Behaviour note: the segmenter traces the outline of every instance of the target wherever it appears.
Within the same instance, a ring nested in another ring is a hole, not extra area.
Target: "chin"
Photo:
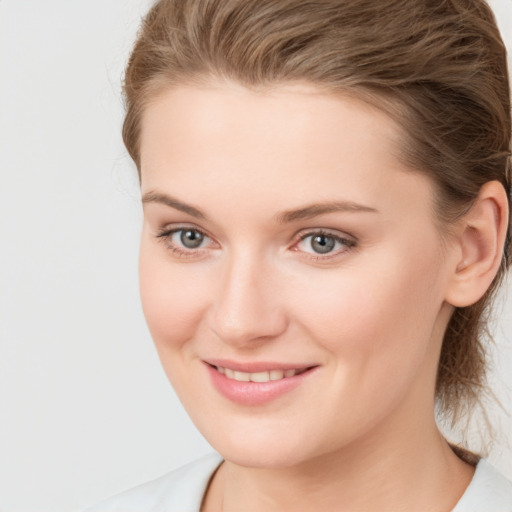
[[[297,465],[318,455],[317,448],[304,440],[313,436],[302,436],[296,432],[290,435],[289,428],[283,433],[269,430],[257,424],[254,429],[247,428],[243,429],[219,429],[214,432],[202,430],[203,434],[212,446],[224,459],[240,466],[258,468],[271,468],[276,469],[289,467]]]
[[[280,449],[276,450],[269,448],[247,443],[243,446],[237,446],[232,444],[220,446],[217,448],[214,446],[224,459],[229,461],[239,466],[255,468],[276,469],[286,468],[298,465],[309,458],[296,449]]]

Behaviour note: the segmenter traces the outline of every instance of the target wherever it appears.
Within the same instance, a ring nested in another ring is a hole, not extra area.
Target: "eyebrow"
[[[172,197],[166,194],[159,193],[151,191],[145,194],[142,198],[142,203],[144,204],[153,202],[165,205],[188,214],[199,219],[208,220],[208,217],[199,209],[191,205],[187,204]]]
[[[337,212],[357,212],[378,213],[378,211],[374,208],[356,203],[351,201],[332,201],[330,202],[316,203],[298,209],[288,210],[277,215],[276,219],[279,224],[286,223],[313,218],[325,214]]]
[[[290,223],[296,221],[310,219],[325,214],[337,212],[347,212],[351,213],[355,212],[378,213],[377,209],[350,201],[329,201],[331,202],[314,203],[301,208],[288,210],[280,213],[275,216],[276,222],[280,224]],[[183,202],[169,195],[151,191],[143,195],[142,200],[143,204],[155,202],[165,205],[188,214],[199,219],[207,221],[209,217],[198,208]]]

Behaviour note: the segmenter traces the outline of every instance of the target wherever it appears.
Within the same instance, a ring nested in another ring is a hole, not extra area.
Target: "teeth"
[[[284,376],[284,371],[282,370],[272,370],[268,373],[270,373],[270,380],[279,380],[283,378]]]
[[[275,370],[249,373],[247,372],[235,371],[229,368],[217,366],[216,368],[219,373],[224,374],[227,378],[243,382],[259,382],[259,383],[278,380],[291,377],[304,371],[304,369],[300,370],[296,369],[282,370]]]
[[[263,372],[259,372],[248,374],[249,376],[250,374],[250,381],[255,382],[267,382],[270,380],[270,376],[269,372],[265,371]]]
[[[251,374],[243,372],[238,371],[234,371],[234,379],[238,381],[249,382]]]

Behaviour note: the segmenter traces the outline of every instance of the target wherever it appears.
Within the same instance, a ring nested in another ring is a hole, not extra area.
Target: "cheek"
[[[442,281],[437,254],[434,249],[429,254],[419,251],[415,254],[409,245],[408,251],[393,250],[387,253],[375,254],[370,259],[361,258],[356,265],[336,272],[315,281],[316,285],[300,303],[300,312],[297,316],[319,344],[336,357],[340,371],[346,379],[349,374],[359,382],[364,377],[371,386],[379,381],[371,375],[410,372],[409,377],[422,362],[431,344],[432,336],[442,304]],[[405,260],[401,254],[409,254]]]
[[[196,266],[185,263],[173,263],[166,257],[165,250],[159,246],[157,251],[144,241],[141,244],[139,264],[139,274],[141,301],[145,317],[153,339],[159,351],[165,348],[172,350],[177,349],[193,336],[195,330],[207,306],[206,301],[208,294],[208,279]]]
[[[413,396],[424,405],[434,392],[437,342],[432,336],[442,302],[436,259],[418,255],[418,259],[407,262],[396,255],[380,259],[382,265],[377,265],[377,258],[373,259],[373,265],[366,264],[332,275],[323,282],[317,280],[313,291],[308,294],[308,299],[297,303],[297,318],[301,318],[303,329],[308,329],[309,337],[325,350],[332,371],[329,375],[329,399],[324,402],[321,417],[331,418],[326,427],[332,432],[332,438],[339,439],[341,424],[347,436],[370,429],[402,403],[406,396]],[[332,403],[338,404],[333,411]]]

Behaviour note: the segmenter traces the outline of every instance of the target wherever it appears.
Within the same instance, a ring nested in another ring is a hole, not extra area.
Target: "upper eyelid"
[[[352,235],[329,228],[307,228],[299,231],[292,237],[294,242],[316,234],[321,234],[331,236],[334,238],[343,239],[350,239],[355,241],[357,239]],[[187,225],[165,226],[158,230],[158,236],[164,236],[167,234],[174,233],[178,231],[189,229],[197,231],[202,234],[213,240],[214,238],[204,229],[194,225],[186,224]]]
[[[181,231],[189,230],[193,230],[198,232],[207,237],[213,240],[213,237],[209,235],[207,231],[199,227],[192,225],[180,225],[174,226],[166,225],[158,230],[157,236],[162,237]]]
[[[334,238],[341,238],[339,239],[349,238],[349,235],[346,235],[335,233],[329,230],[325,230],[319,229],[321,230],[317,230],[309,231],[305,232],[300,235],[299,236],[300,239],[306,238],[309,236],[317,235],[321,235],[330,236]]]

